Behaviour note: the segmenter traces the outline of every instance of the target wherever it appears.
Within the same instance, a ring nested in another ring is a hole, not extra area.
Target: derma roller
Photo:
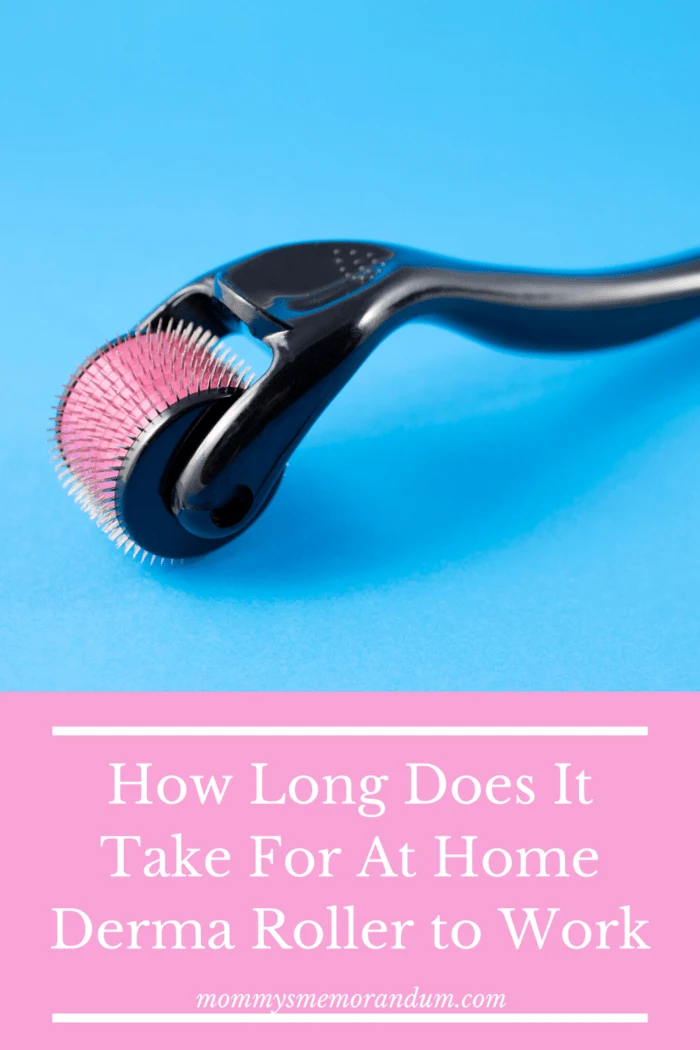
[[[107,534],[130,553],[178,560],[207,553],[239,535],[254,522],[275,493],[289,457],[306,432],[380,341],[409,320],[431,321],[498,346],[537,351],[582,351],[618,346],[653,335],[700,316],[700,256],[679,257],[649,266],[594,274],[512,270],[464,262],[402,247],[355,242],[315,242],[284,246],[255,254],[213,270],[178,290],[124,336],[99,348],[73,375],[59,400],[54,422],[56,458],[65,484]],[[268,348],[272,363],[254,386],[245,368],[235,367],[223,337],[244,327]]]

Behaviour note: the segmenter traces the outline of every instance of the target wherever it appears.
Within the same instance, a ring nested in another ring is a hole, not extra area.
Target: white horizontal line
[[[65,737],[460,737],[640,737],[649,735],[647,726],[379,726],[246,726],[53,726],[51,735]]]
[[[280,1023],[514,1023],[648,1023],[648,1013],[472,1013],[376,1013],[186,1013],[52,1013],[52,1023]]]

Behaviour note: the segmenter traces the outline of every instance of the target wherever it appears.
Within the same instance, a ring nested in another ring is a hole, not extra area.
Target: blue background
[[[494,352],[437,329],[414,325],[394,334],[353,379],[296,453],[279,494],[258,525],[236,543],[203,561],[165,571],[141,567],[115,549],[60,490],[44,443],[53,396],[91,349],[128,327],[175,287],[224,260],[288,240],[339,237],[398,242],[491,263],[592,268],[642,260],[700,245],[700,7],[696,1],[493,2],[164,3],[15,4],[2,16],[1,285],[3,292],[2,525],[0,686],[18,689],[640,689],[697,687],[700,611],[700,324],[621,352],[553,360]]]

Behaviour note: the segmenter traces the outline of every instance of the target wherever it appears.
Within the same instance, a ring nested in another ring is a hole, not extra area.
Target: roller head
[[[69,381],[60,399],[54,420],[55,450],[62,483],[97,524],[122,549],[135,555],[176,559],[200,554],[222,544],[189,535],[178,523],[169,507],[169,487],[176,477],[178,456],[191,444],[193,431],[201,435],[247,387],[251,378],[226,345],[208,331],[180,326],[135,333],[104,346],[85,362]]]

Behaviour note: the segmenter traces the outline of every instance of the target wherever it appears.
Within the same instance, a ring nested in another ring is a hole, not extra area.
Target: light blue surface
[[[52,397],[87,352],[134,322],[180,283],[222,261],[284,241],[332,237],[396,241],[484,262],[593,268],[651,258],[700,246],[700,8],[695,0],[662,6],[657,0],[529,3],[513,0],[401,3],[18,3],[2,16],[0,220],[5,395],[2,412],[1,687],[19,689],[686,689],[700,686],[700,324],[625,352],[558,360],[500,354],[436,329],[415,326],[395,333],[354,378],[299,449],[271,509],[243,539],[203,561],[168,571],[140,567],[116,550],[62,492],[47,461],[45,438]]]

